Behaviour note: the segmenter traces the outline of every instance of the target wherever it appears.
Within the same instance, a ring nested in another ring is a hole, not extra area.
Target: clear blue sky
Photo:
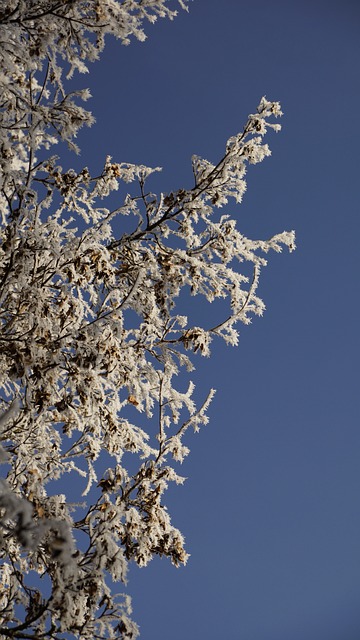
[[[92,67],[90,76],[80,80],[93,91],[92,109],[98,124],[80,136],[83,163],[99,168],[108,152],[118,160],[165,167],[152,185],[165,191],[192,185],[190,157],[194,152],[215,162],[222,154],[226,138],[240,130],[262,95],[283,103],[283,132],[268,136],[273,156],[250,170],[247,193],[242,205],[230,207],[244,233],[261,239],[285,229],[296,229],[298,249],[294,254],[273,255],[263,277],[260,291],[268,307],[265,316],[242,330],[238,349],[215,343],[212,359],[199,361],[195,380],[201,396],[213,385],[218,391],[210,412],[211,422],[201,433],[188,439],[191,454],[181,470],[189,479],[185,485],[170,492],[168,500],[174,523],[184,532],[191,557],[187,567],[176,570],[165,560],[155,560],[147,569],[132,568],[128,588],[133,597],[135,620],[141,625],[142,640],[358,640],[360,636],[360,559],[359,240],[360,234],[359,211],[360,3],[356,0],[193,0],[189,14],[183,13],[172,24],[164,21],[147,29],[148,41],[125,48],[111,40],[100,62]],[[210,310],[194,305],[198,319]]]

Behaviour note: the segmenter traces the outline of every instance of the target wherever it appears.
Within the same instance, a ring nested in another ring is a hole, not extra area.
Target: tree
[[[86,71],[86,63],[99,57],[107,33],[127,44],[131,36],[144,40],[142,21],[176,16],[166,0],[4,0],[0,14],[1,153],[0,194],[1,230],[0,263],[0,296],[1,454],[7,477],[0,484],[0,635],[5,638],[136,638],[139,629],[131,619],[130,597],[113,595],[112,581],[125,582],[129,560],[145,566],[155,554],[168,556],[176,567],[187,560],[182,533],[173,526],[163,498],[169,482],[184,482],[174,467],[190,452],[183,440],[187,431],[207,422],[206,412],[214,391],[196,408],[193,398],[194,383],[190,381],[187,392],[180,392],[174,381],[178,372],[194,370],[192,353],[210,356],[210,341],[219,336],[232,346],[238,344],[237,322],[248,324],[253,314],[262,315],[265,306],[256,293],[261,269],[266,263],[263,253],[294,247],[294,232],[284,232],[266,241],[253,241],[242,235],[231,217],[214,213],[232,198],[239,204],[244,193],[247,164],[258,164],[271,152],[263,140],[268,128],[281,129],[269,120],[282,114],[278,103],[262,98],[256,112],[250,115],[242,132],[229,139],[223,156],[216,165],[196,156],[192,162],[194,186],[158,196],[148,190],[148,177],[160,169],[115,162],[108,156],[100,175],[92,176],[86,167],[79,172],[61,167],[51,148],[60,140],[77,152],[74,140],[81,126],[93,124],[92,115],[78,103],[90,97],[87,91],[66,93],[62,76]],[[223,318],[216,326],[198,326],[177,312],[176,302],[181,292],[212,300],[223,297],[227,303]],[[84,504],[72,504],[61,491],[63,475],[76,472],[84,479],[83,495],[92,497]],[[131,185],[125,198],[116,208],[104,206],[121,182]],[[149,430],[132,422],[128,408],[144,413]],[[131,231],[119,235],[117,221],[124,215],[131,221]],[[137,461],[135,472],[126,467],[125,452],[131,452]],[[249,279],[235,265],[246,262],[253,268]]]

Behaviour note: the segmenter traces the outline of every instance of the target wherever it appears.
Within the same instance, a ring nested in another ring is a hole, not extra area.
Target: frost
[[[114,595],[113,581],[126,584],[129,561],[145,566],[156,555],[167,556],[176,567],[188,560],[182,533],[174,526],[164,500],[169,483],[183,484],[178,468],[190,451],[185,439],[189,430],[197,431],[208,422],[208,410],[214,391],[197,407],[193,380],[184,392],[180,384],[195,367],[196,355],[210,357],[212,341],[220,337],[228,344],[237,345],[239,323],[249,324],[254,315],[262,316],[265,306],[257,293],[260,274],[269,251],[294,250],[294,232],[284,232],[264,241],[245,238],[231,214],[219,215],[217,210],[231,202],[240,203],[246,191],[246,170],[271,154],[263,139],[268,130],[280,130],[272,120],[282,114],[279,103],[262,98],[256,112],[250,115],[242,131],[229,139],[219,163],[193,156],[194,187],[157,195],[148,189],[153,173],[161,170],[106,158],[99,174],[62,168],[51,147],[61,140],[77,151],[74,140],[81,127],[93,125],[94,119],[81,103],[91,97],[87,90],[66,93],[64,74],[85,73],[103,49],[105,35],[112,34],[123,43],[144,38],[144,22],[177,15],[166,0],[74,0],[70,2],[5,0],[0,8],[0,126],[0,378],[0,461],[5,464],[6,479],[0,481],[0,637],[59,639],[63,636],[88,640],[95,638],[134,639],[138,634],[128,595]],[[179,296],[186,294],[223,302],[223,317],[215,327],[205,319],[201,327],[177,308]],[[72,474],[79,503],[63,493],[63,474]],[[107,197],[117,190],[120,204],[113,210]],[[127,219],[127,233],[118,233],[124,215]],[[34,572],[45,580],[33,580]]]

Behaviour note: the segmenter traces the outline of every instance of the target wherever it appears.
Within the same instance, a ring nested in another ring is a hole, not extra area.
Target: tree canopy
[[[246,188],[246,166],[260,162],[271,153],[263,139],[268,129],[279,130],[273,119],[282,115],[279,103],[262,98],[255,112],[250,114],[242,131],[228,140],[222,156],[215,164],[197,156],[192,158],[193,186],[158,196],[150,191],[151,175],[160,169],[106,159],[98,175],[62,167],[53,149],[60,140],[76,152],[75,136],[83,125],[93,125],[92,115],[81,104],[90,97],[88,90],[67,92],[66,81],[100,55],[107,33],[128,44],[132,38],[144,39],[143,23],[160,17],[175,18],[176,12],[166,0],[4,0],[0,12],[0,217],[0,293],[1,459],[6,477],[0,484],[0,633],[3,637],[55,639],[70,637],[85,639],[136,638],[139,630],[131,618],[130,596],[116,594],[113,582],[125,583],[129,560],[145,566],[154,555],[168,556],[175,566],[187,562],[182,533],[173,525],[163,497],[169,482],[183,483],[177,467],[189,452],[183,436],[206,422],[213,389],[198,407],[193,399],[194,352],[209,357],[211,341],[219,337],[232,346],[238,344],[238,323],[249,324],[253,315],[262,315],[265,306],[256,291],[268,250],[294,249],[294,232],[283,232],[267,240],[252,240],[242,235],[231,215],[217,213],[231,199],[240,204]],[[223,318],[214,326],[194,326],[191,316],[178,313],[177,302],[182,293],[208,300],[224,299]],[[84,503],[75,505],[63,491],[63,475],[76,472],[82,478]],[[181,392],[175,376],[189,376],[188,389]],[[127,233],[119,233],[121,217],[127,216]],[[252,269],[251,278],[241,271],[243,262]],[[126,452],[133,454],[131,466],[127,465]],[[143,413],[137,424],[132,420],[135,413]]]

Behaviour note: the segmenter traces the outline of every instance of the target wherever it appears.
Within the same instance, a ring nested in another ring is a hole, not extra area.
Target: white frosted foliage
[[[207,412],[214,390],[197,405],[191,375],[198,356],[211,356],[211,342],[221,336],[229,345],[237,345],[239,323],[248,324],[254,315],[263,315],[264,305],[257,292],[261,269],[266,266],[265,253],[294,247],[294,232],[283,232],[266,241],[248,239],[238,230],[235,218],[217,210],[230,203],[240,203],[246,190],[246,168],[271,154],[263,139],[268,129],[279,131],[280,104],[262,98],[256,112],[250,115],[242,131],[227,142],[223,157],[215,164],[196,156],[193,160],[194,186],[159,196],[149,191],[153,173],[161,170],[105,158],[102,170],[94,177],[85,166],[80,172],[62,166],[52,147],[62,139],[76,152],[75,138],[80,127],[93,125],[93,117],[81,104],[90,97],[89,91],[66,92],[66,79],[78,72],[84,73],[102,51],[107,33],[127,44],[134,38],[144,40],[144,22],[176,17],[175,4],[164,0],[3,0],[0,9],[0,331],[0,459],[4,471],[0,486],[0,637],[24,638],[135,639],[138,634],[129,597],[113,583],[126,584],[129,561],[144,566],[156,555],[167,556],[176,567],[189,559],[181,532],[174,526],[164,500],[168,483],[182,484],[181,464],[189,452],[188,431],[197,431],[208,422]],[[180,295],[200,296],[206,303],[223,300],[223,318],[213,327],[204,316],[203,324],[180,312]],[[78,503],[66,494],[65,473],[75,480]],[[127,234],[120,234],[122,216],[127,216]],[[112,209],[115,191],[118,205]],[[186,10],[186,0],[177,4]]]

